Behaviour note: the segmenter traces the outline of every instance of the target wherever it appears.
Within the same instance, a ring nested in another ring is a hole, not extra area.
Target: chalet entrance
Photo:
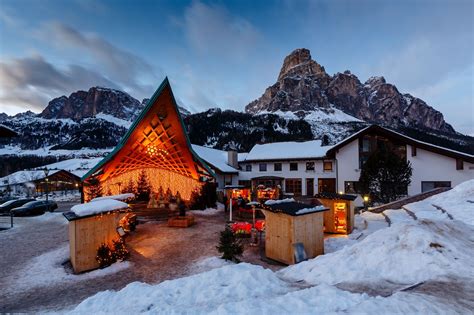
[[[306,195],[309,196],[313,196],[314,194],[314,179],[312,178],[307,178],[306,181]]]
[[[334,178],[322,178],[318,179],[318,193],[336,193],[336,179]]]

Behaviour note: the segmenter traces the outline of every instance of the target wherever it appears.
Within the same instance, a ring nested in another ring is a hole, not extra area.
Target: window
[[[306,162],[306,171],[314,171],[315,169],[315,163],[313,162]]]
[[[358,188],[358,182],[356,181],[345,181],[345,193],[350,194],[355,194],[359,193]]]
[[[463,160],[461,159],[457,159],[456,162],[456,170],[462,170],[464,169]]]
[[[302,180],[300,179],[286,179],[285,182],[285,189],[286,193],[292,193],[296,196],[300,196],[302,192]]]
[[[247,172],[251,172],[252,170],[252,165],[251,164],[247,164],[246,166],[245,164],[245,169]]]
[[[422,192],[424,192],[432,190],[436,188],[445,187],[451,187],[451,182],[449,181],[422,181]]]
[[[267,170],[267,165],[266,163],[263,163],[259,164],[259,171],[262,172],[266,172]]]
[[[238,185],[246,187],[251,187],[251,181],[249,180],[239,180],[238,183]]]
[[[274,171],[282,171],[282,163],[274,163]]]
[[[298,163],[290,163],[290,171],[297,171],[298,169]]]
[[[416,147],[412,145],[411,148],[411,156],[413,157],[417,155],[417,149]]]
[[[332,161],[324,161],[323,164],[323,170],[326,171],[331,171],[333,170]]]
[[[369,152],[370,150],[370,140],[368,138],[364,138],[362,141],[362,152]]]
[[[400,141],[396,139],[389,138],[375,134],[367,134],[360,138],[359,139],[359,168],[361,169],[367,160],[375,151],[384,149],[386,150],[393,151],[396,155],[405,160],[406,160],[406,145]]]

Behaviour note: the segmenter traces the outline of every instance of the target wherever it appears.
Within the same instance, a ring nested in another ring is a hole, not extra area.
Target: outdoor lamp
[[[365,203],[366,201],[366,204],[369,200],[369,197],[367,195],[363,197]]]

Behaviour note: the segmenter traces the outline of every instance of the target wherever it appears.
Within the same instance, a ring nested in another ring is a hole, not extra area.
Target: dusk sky
[[[150,96],[165,76],[169,77],[179,103],[193,112],[215,107],[243,110],[244,106],[261,95],[267,87],[275,82],[284,58],[294,49],[304,47],[310,49],[313,57],[330,75],[349,69],[363,82],[372,75],[381,75],[400,90],[421,98],[444,114],[446,120],[460,132],[474,134],[474,2],[469,0],[439,1],[218,1],[140,1],[46,0],[38,1],[16,0],[0,0],[0,112],[12,114],[29,110],[40,112],[52,98],[97,85],[125,90],[139,100]]]

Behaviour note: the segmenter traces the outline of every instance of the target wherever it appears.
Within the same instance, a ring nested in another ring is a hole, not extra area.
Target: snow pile
[[[166,281],[156,285],[134,282],[117,292],[108,290],[99,293],[85,300],[76,307],[73,312],[83,314],[114,313],[135,314],[143,312],[169,314],[180,314],[187,313],[198,314],[207,313],[218,308],[222,304],[230,303],[250,298],[257,299],[265,299],[270,296],[281,295],[289,291],[286,283],[282,281],[271,271],[258,266],[244,263],[240,264],[227,266],[184,278]],[[237,307],[232,311],[238,311]]]
[[[284,203],[295,202],[295,199],[293,198],[285,198],[287,199],[277,200],[271,200],[271,199],[266,201],[265,204],[266,205],[272,205]]]
[[[111,211],[115,210],[128,208],[128,204],[117,200],[111,199],[103,199],[105,200],[100,200],[83,204],[76,205],[71,208],[71,211],[75,213],[78,216],[85,216],[100,213]]]
[[[192,273],[199,273],[208,271],[214,269],[229,265],[233,265],[235,263],[228,261],[227,261],[218,257],[207,257],[205,258],[200,260],[196,262],[192,265],[190,269],[191,269]]]
[[[102,200],[111,200],[109,199],[121,201],[133,198],[136,196],[132,193],[125,193],[123,194],[114,195],[98,197],[91,200],[91,202],[94,202]]]
[[[474,227],[458,221],[435,221],[422,220],[393,225],[392,227],[379,230],[369,235],[364,239],[354,245],[326,255],[292,266],[280,271],[280,275],[287,279],[296,280],[303,280],[312,284],[326,283],[335,284],[342,282],[357,282],[388,281],[401,284],[411,284],[442,276],[453,274],[465,277],[474,277],[474,249],[472,245],[474,241]]]
[[[439,219],[448,219],[447,215],[434,207],[433,205],[440,207],[447,211],[454,219],[459,220],[471,225],[474,225],[474,179],[462,183],[456,186],[452,189],[446,192],[433,196],[421,201],[406,205],[405,207],[416,214],[417,217]]]
[[[258,266],[243,263],[223,267],[189,277],[163,282],[156,285],[152,285],[136,282],[130,284],[118,292],[108,290],[99,293],[85,300],[76,307],[71,313],[80,314],[110,314],[114,313],[133,314],[141,313],[154,314],[310,314],[319,313],[346,314],[350,313],[365,314],[410,314],[417,313],[436,314],[446,313],[446,307],[431,296],[398,292],[387,298],[379,297],[371,297],[366,294],[352,293],[324,284],[304,289],[299,289],[295,286],[291,287],[281,280],[271,271]],[[461,312],[467,310],[459,307]]]

